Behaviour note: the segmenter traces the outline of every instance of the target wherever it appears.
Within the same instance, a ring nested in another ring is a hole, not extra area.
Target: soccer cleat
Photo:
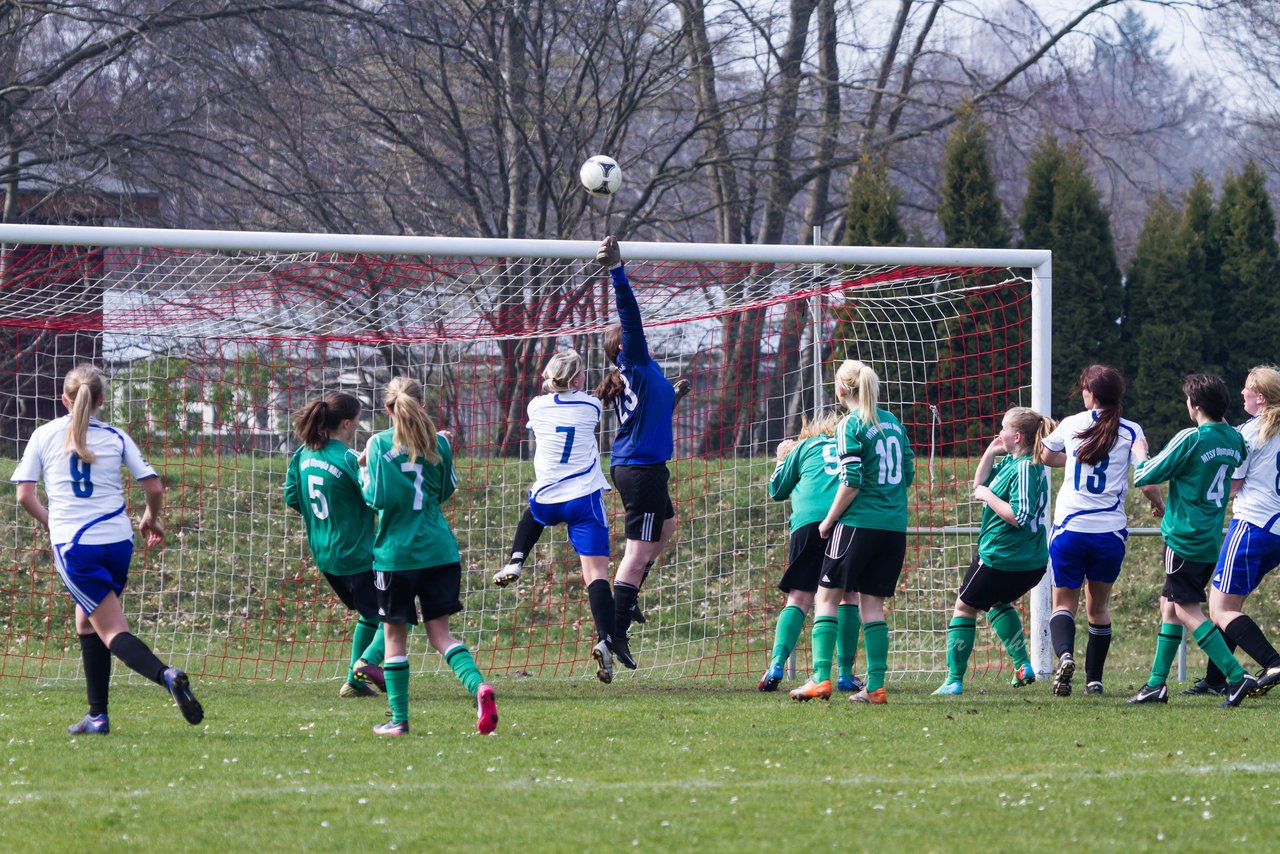
[[[1011,681],[1011,685],[1015,687],[1020,687],[1034,683],[1036,680],[1036,674],[1030,665],[1022,665],[1017,668]]]
[[[1166,685],[1152,686],[1146,683],[1135,695],[1127,700],[1127,704],[1147,704],[1154,703],[1167,704],[1169,696]]]
[[[597,665],[596,677],[603,683],[610,684],[613,678],[613,656],[606,642],[602,639],[592,648],[592,656]]]
[[[367,664],[362,660],[357,660],[354,672],[357,679],[373,684],[381,692],[386,693],[386,687],[385,676],[383,670],[380,666]]]
[[[100,715],[87,714],[81,721],[68,726],[67,732],[74,735],[85,734],[95,734],[104,735],[109,734],[110,729],[108,716],[104,713]]]
[[[1103,683],[1096,681],[1092,681],[1087,683],[1085,690],[1085,695],[1104,695]]]
[[[1072,694],[1072,678],[1076,668],[1076,664],[1070,652],[1062,654],[1057,668],[1054,673],[1052,692],[1054,696],[1066,697]]]
[[[633,657],[629,648],[629,643],[627,637],[614,637],[609,642],[609,647],[615,659],[631,670],[637,669],[637,664]]]
[[[1262,697],[1272,689],[1276,684],[1280,683],[1280,666],[1277,666],[1263,669],[1257,676],[1258,684],[1253,690],[1251,697]]]
[[[495,692],[492,686],[486,683],[482,683],[477,692],[477,732],[487,735],[494,732],[498,724],[498,716]]]
[[[163,678],[164,684],[177,704],[187,722],[193,725],[199,724],[203,719],[203,709],[191,690],[188,677],[182,670],[170,667],[164,671]]]
[[[397,721],[389,720],[373,727],[372,731],[375,735],[386,736],[402,736],[409,734],[409,725],[407,721]]]
[[[1227,686],[1224,684],[1211,683],[1202,678],[1178,693],[1182,695],[1195,696],[1201,695],[1224,696],[1227,692]]]
[[[844,693],[859,692],[865,688],[865,684],[854,674],[849,676],[838,676],[836,684],[836,691]]]
[[[1250,696],[1259,686],[1260,680],[1252,674],[1246,672],[1239,682],[1229,684],[1225,699],[1219,704],[1221,708],[1231,708],[1238,707],[1246,697]]]
[[[757,690],[761,692],[772,692],[776,691],[784,675],[782,662],[774,661],[765,671],[757,685]]]
[[[810,678],[805,684],[791,691],[790,696],[793,700],[804,701],[815,699],[829,700],[832,694],[832,685],[829,679],[816,683]]]
[[[647,623],[647,618],[641,610],[637,602],[633,602],[630,609],[630,616],[633,623],[642,625]]]
[[[519,579],[522,571],[522,563],[512,562],[496,572],[492,579],[492,583],[497,586],[504,588]]]
[[[349,681],[344,681],[339,691],[339,698],[345,698],[364,697],[377,696],[377,692],[373,688],[361,681]]]
[[[849,698],[850,702],[866,704],[887,704],[887,696],[886,691],[883,687],[873,691],[869,690],[864,687]]]
[[[963,686],[961,682],[956,681],[945,683],[934,691],[932,695],[949,696],[959,695],[963,693]]]

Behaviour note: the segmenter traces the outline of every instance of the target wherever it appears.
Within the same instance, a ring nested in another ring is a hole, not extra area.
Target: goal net
[[[0,452],[10,473],[33,427],[60,414],[60,379],[76,362],[93,361],[106,369],[110,388],[102,416],[131,433],[168,488],[164,550],[138,548],[123,604],[136,630],[165,658],[195,674],[235,678],[331,678],[345,672],[353,621],[312,565],[299,520],[281,500],[293,411],[322,393],[344,389],[366,404],[359,442],[387,425],[380,390],[393,375],[406,374],[422,381],[433,418],[454,437],[460,488],[445,510],[462,548],[464,612],[453,623],[486,671],[511,676],[565,677],[592,674],[593,627],[577,561],[561,528],[546,531],[517,586],[497,590],[488,579],[505,562],[533,473],[524,413],[548,357],[565,346],[585,354],[591,386],[606,372],[599,335],[615,318],[609,279],[592,261],[595,244],[579,241],[503,241],[0,226]],[[881,375],[884,406],[900,415],[918,459],[906,567],[891,607],[892,674],[945,670],[945,635],[956,588],[973,552],[981,507],[971,499],[970,472],[1004,410],[1048,394],[1033,323],[1033,269],[1048,253],[647,244],[622,244],[652,353],[670,378],[687,377],[694,389],[676,410],[672,492],[679,522],[677,538],[657,564],[640,597],[647,624],[632,627],[632,646],[644,676],[755,676],[765,665],[782,596],[775,586],[786,564],[789,506],[766,495],[777,443],[828,406],[833,367],[847,356],[869,362]],[[53,569],[47,536],[10,501],[4,503],[8,555],[0,582],[0,677],[55,679],[81,675],[71,605]],[[979,670],[1002,665],[994,637],[980,635],[973,665]],[[622,551],[622,504],[608,495],[615,564]],[[440,667],[420,637],[409,644],[416,671]],[[607,412],[601,450],[607,451],[615,424]],[[128,499],[135,518],[143,502],[135,486]],[[808,666],[807,629],[798,656]]]

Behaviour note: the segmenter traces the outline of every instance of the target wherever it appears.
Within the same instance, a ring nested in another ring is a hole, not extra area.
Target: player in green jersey
[[[406,376],[392,378],[384,393],[384,404],[393,426],[371,437],[363,455],[362,487],[366,502],[378,512],[378,528],[373,547],[373,565],[386,647],[384,672],[391,713],[390,720],[373,728],[377,735],[400,736],[408,733],[408,684],[407,634],[409,625],[417,625],[420,613],[430,642],[477,701],[477,730],[484,735],[495,730],[498,720],[494,691],[476,665],[469,649],[449,632],[449,615],[461,611],[461,565],[457,542],[439,506],[454,494],[457,480],[452,447],[446,435],[438,433],[423,404],[421,385]]]
[[[852,702],[880,704],[887,702],[884,683],[890,637],[884,617],[884,599],[894,594],[906,553],[907,491],[914,479],[914,456],[903,427],[896,417],[879,406],[879,378],[870,367],[856,360],[846,360],[836,372],[834,393],[849,412],[836,428],[840,481],[830,507],[819,525],[818,536],[828,541],[815,604],[815,617],[812,633],[814,676],[790,694],[794,700],[829,699],[831,693],[830,672],[831,656],[838,627],[838,608],[847,591],[857,591],[865,648],[867,680],[863,689],[849,697]]]
[[[790,657],[818,588],[826,542],[818,535],[818,527],[834,500],[839,482],[840,469],[835,432],[838,416],[833,412],[803,426],[796,440],[784,440],[777,448],[777,465],[768,484],[769,496],[776,501],[791,500],[788,566],[778,586],[787,596],[786,604],[778,618],[770,664],[756,687],[763,692],[774,692],[782,679],[786,660]],[[864,686],[853,673],[860,622],[857,592],[847,592],[839,606],[836,660],[839,669],[837,691],[859,692]]]
[[[1044,576],[1048,562],[1047,532],[1044,515],[1049,503],[1049,483],[1042,459],[1044,439],[1052,432],[1055,422],[1029,408],[1019,407],[1009,410],[1002,420],[1000,432],[983,453],[975,472],[973,497],[984,504],[978,539],[978,550],[959,589],[947,636],[948,679],[933,694],[956,695],[963,693],[963,680],[975,640],[977,614],[985,610],[992,627],[1014,664],[1013,686],[1017,687],[1032,683],[1037,679],[1027,651],[1021,619],[1012,604],[1037,585]]]
[[[1204,616],[1205,589],[1215,569],[1219,552],[1232,472],[1242,465],[1247,455],[1246,443],[1239,432],[1223,421],[1231,397],[1223,380],[1215,375],[1193,374],[1184,378],[1183,387],[1188,414],[1196,426],[1180,431],[1157,456],[1135,466],[1135,484],[1139,487],[1169,482],[1169,493],[1161,528],[1165,546],[1165,580],[1160,601],[1162,620],[1149,682],[1127,702],[1133,704],[1168,703],[1167,676],[1186,629],[1227,678],[1228,688],[1222,707],[1236,707],[1257,685],[1257,678],[1246,672],[1231,652],[1220,630]]]
[[[293,415],[294,432],[302,445],[291,457],[285,481],[284,496],[286,504],[302,516],[314,562],[344,605],[358,614],[347,677],[339,691],[339,697],[376,696],[370,682],[384,689],[381,667],[384,645],[372,568],[372,548],[376,518],[364,500],[359,481],[358,454],[351,448],[363,408],[355,396],[339,392],[311,402]]]

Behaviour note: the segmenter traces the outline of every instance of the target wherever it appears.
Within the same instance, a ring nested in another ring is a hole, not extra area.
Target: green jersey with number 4
[[[907,491],[914,479],[914,456],[901,422],[887,410],[877,409],[878,424],[867,424],[858,413],[849,413],[836,427],[837,452],[841,468],[841,482],[860,491],[838,521],[846,526],[891,531],[905,531],[907,526]]]
[[[1019,525],[1011,525],[988,506],[984,506],[978,540],[979,557],[983,563],[995,569],[1007,571],[1031,571],[1043,568],[1048,564],[1047,533],[1044,522],[1044,514],[1049,502],[1049,487],[1044,466],[1034,462],[1030,455],[1015,457],[1008,454],[995,464],[986,484],[996,496],[1010,504]]]
[[[1246,443],[1237,430],[1223,422],[1210,422],[1179,432],[1159,454],[1135,466],[1135,485],[1140,487],[1168,481],[1169,491],[1161,532],[1165,542],[1175,553],[1186,560],[1205,563],[1216,563],[1221,544],[1224,517],[1230,496],[1231,473],[1246,460],[1247,452]]]
[[[827,435],[809,437],[797,444],[775,468],[768,485],[769,496],[776,501],[791,500],[790,532],[806,525],[822,521],[831,507],[839,484],[840,467],[835,438]]]
[[[303,445],[290,459],[284,489],[285,502],[303,517],[309,545],[318,570],[331,575],[350,575],[370,571],[376,517],[365,501],[360,486],[356,452],[340,441],[331,438],[322,449],[315,450]]]
[[[394,448],[393,428],[372,436],[365,450],[366,462],[361,478],[365,501],[378,512],[379,527],[374,542],[373,569],[386,572],[429,568],[459,562],[460,555],[456,539],[439,506],[454,493],[457,481],[451,445],[444,435],[437,434],[437,445],[441,460],[434,464],[421,457],[412,459],[402,450]]]

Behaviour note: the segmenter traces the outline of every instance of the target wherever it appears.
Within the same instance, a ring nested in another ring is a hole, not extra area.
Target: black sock
[[[511,562],[522,564],[539,540],[544,530],[544,526],[538,523],[533,517],[530,509],[527,506],[517,525],[511,553]]]
[[[589,584],[587,590],[591,610],[597,631],[598,639],[612,642],[614,632],[615,614],[615,607],[613,594],[608,581],[604,579],[598,579]]]
[[[1088,627],[1088,638],[1086,652],[1086,682],[1101,682],[1105,664],[1112,638],[1112,628],[1111,624],[1100,625],[1089,622]]]
[[[108,710],[109,688],[111,669],[111,653],[96,633],[79,635],[86,685],[89,715],[105,715]]]
[[[653,567],[655,561],[650,561],[644,566],[642,577],[638,586],[637,587],[638,590],[642,590]]]
[[[1075,625],[1075,615],[1071,612],[1061,608],[1052,614],[1049,625],[1054,655],[1060,658],[1065,652],[1074,655]]]
[[[615,582],[613,590],[613,596],[615,604],[614,638],[625,638],[632,621],[631,614],[631,609],[635,605],[639,591],[637,587],[621,582]]]
[[[1208,684],[1214,686],[1224,686],[1227,684],[1225,676],[1215,663],[1210,659],[1207,665],[1204,680]],[[1223,633],[1223,636],[1229,650],[1234,653],[1237,648],[1237,644],[1235,640]]]
[[[1250,616],[1241,614],[1224,628],[1223,634],[1232,642],[1232,646],[1241,648],[1260,665],[1265,668],[1280,666],[1280,654],[1268,640],[1260,628]]]
[[[158,684],[164,685],[163,676],[166,665],[159,660],[145,643],[127,631],[116,635],[110,646],[110,651],[131,669]]]

